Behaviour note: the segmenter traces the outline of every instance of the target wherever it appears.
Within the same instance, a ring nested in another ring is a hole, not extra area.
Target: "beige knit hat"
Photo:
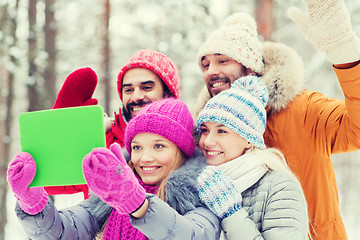
[[[211,54],[223,54],[235,60],[250,69],[259,74],[263,74],[264,69],[262,45],[258,39],[257,28],[255,21],[250,15],[243,13],[235,13],[226,19],[222,27],[210,34],[207,40],[200,48],[197,54],[197,60],[202,70],[203,68],[201,61],[202,57]]]

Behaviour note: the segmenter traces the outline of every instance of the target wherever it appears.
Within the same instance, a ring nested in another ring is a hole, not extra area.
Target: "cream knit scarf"
[[[256,157],[255,153],[249,152],[239,157],[218,166],[226,175],[232,179],[235,186],[241,193],[253,185],[266,173],[268,169],[264,163]]]

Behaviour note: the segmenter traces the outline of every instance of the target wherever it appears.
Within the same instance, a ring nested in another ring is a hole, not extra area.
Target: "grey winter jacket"
[[[286,173],[275,172],[267,172],[257,183],[242,193],[243,203],[243,209],[225,219],[220,223],[227,239],[234,239],[251,240],[255,239],[278,240],[301,240],[308,239],[308,224],[306,210],[307,206],[305,200],[302,196],[301,189]]]
[[[166,203],[158,198],[156,195],[149,194],[147,198],[150,203],[149,209],[143,218],[137,219],[131,216],[130,217],[131,224],[151,239],[188,240],[198,240],[205,239],[203,240],[219,239],[220,235],[220,223],[217,217],[204,207],[199,207],[182,215],[178,213]]]
[[[268,172],[256,183],[242,193],[242,203],[243,207],[239,211],[225,219],[221,223],[222,229],[227,239],[232,239],[251,240],[255,239],[278,240],[299,240],[307,239],[308,230],[307,211],[306,212],[307,205],[302,195],[301,187],[285,173],[275,171]],[[189,181],[185,183],[172,186],[172,191],[176,191],[177,205],[181,205],[181,199],[187,199],[186,202],[189,203],[191,198],[194,206],[201,204],[200,200],[195,200],[198,196],[197,192],[191,191],[193,183],[196,189],[196,179],[195,182]],[[180,171],[174,171],[172,174],[172,182],[181,182],[184,174]],[[194,176],[198,174],[192,172],[198,172],[197,168],[188,166],[186,170],[188,175]],[[192,196],[188,195],[195,194]]]
[[[181,240],[186,239],[202,239],[206,240],[210,239],[219,239],[220,235],[220,223],[217,217],[209,210],[201,205],[199,201],[197,197],[192,197],[197,199],[196,201],[189,200],[179,205],[175,203],[177,197],[170,195],[176,193],[176,191],[171,191],[171,186],[175,186],[177,182],[171,183],[171,176],[168,180],[169,184],[166,189],[168,198],[171,199],[173,205],[177,207],[178,213],[166,203],[153,194],[146,194],[149,201],[149,208],[144,217],[137,219],[130,216],[130,220],[133,226],[137,228],[142,232],[150,239],[177,239]],[[28,235],[32,239],[61,239],[66,240],[70,239],[89,240],[93,239],[100,230],[110,215],[112,208],[97,197],[92,195],[89,199],[85,200],[73,207],[58,212],[50,198],[44,209],[38,214],[33,216],[26,213],[16,204],[16,213],[20,222]],[[203,169],[205,160],[202,155],[197,152],[187,163],[194,163],[195,169],[192,173],[197,174]],[[191,176],[187,173],[191,182],[196,181],[197,175]],[[177,169],[180,176],[183,170]],[[191,189],[195,189],[193,183]],[[189,165],[184,165],[185,169]]]
[[[94,239],[98,231],[100,231],[110,214],[112,210],[110,206],[106,204],[99,198],[95,196],[92,196],[88,199],[83,201],[76,206],[59,211],[58,212],[50,198],[44,209],[39,213],[35,215],[30,215],[26,213],[16,203],[16,209],[15,207],[16,214],[28,237],[34,240],[39,239],[50,240],[61,239],[66,240],[70,239],[89,240]]]

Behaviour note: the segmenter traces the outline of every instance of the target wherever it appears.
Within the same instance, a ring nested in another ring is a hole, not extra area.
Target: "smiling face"
[[[137,115],[138,112],[147,104],[163,98],[167,96],[164,86],[163,81],[159,77],[159,76],[152,71],[144,68],[132,68],[126,72],[123,78],[122,87],[122,99],[124,107],[124,112],[127,119],[129,120]]]
[[[238,134],[222,124],[214,122],[206,122],[201,125],[201,135],[199,145],[204,155],[207,160],[208,164],[217,166],[234,159],[244,154],[246,150],[250,148],[252,144],[248,142],[242,137]]]
[[[151,133],[140,133],[133,138],[131,142],[131,160],[136,171],[144,183],[148,185],[159,185],[169,174],[173,169],[177,168],[180,163],[182,155],[180,149],[173,143],[167,139],[159,135]]]
[[[203,66],[203,78],[211,96],[214,96],[223,91],[230,88],[231,84],[240,77],[245,76],[249,74],[251,70],[246,69],[243,65],[239,63],[235,60],[225,55],[219,54],[210,54],[203,57],[201,61],[201,65]]]

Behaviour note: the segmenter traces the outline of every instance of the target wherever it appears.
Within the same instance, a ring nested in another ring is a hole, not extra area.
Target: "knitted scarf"
[[[235,186],[241,193],[250,187],[254,184],[266,173],[268,169],[264,163],[260,160],[258,158],[254,153],[248,152],[239,157],[220,165],[219,166],[219,170],[220,169],[232,179]]]
[[[135,240],[145,240],[148,238],[138,230],[131,225],[130,220],[128,215],[120,214],[114,209],[113,209],[111,213],[104,232],[103,239],[106,240],[114,240],[119,239],[124,240],[128,239]],[[158,186],[154,186],[146,185],[138,178],[139,182],[145,189],[147,193],[149,193],[156,194],[158,190]]]

